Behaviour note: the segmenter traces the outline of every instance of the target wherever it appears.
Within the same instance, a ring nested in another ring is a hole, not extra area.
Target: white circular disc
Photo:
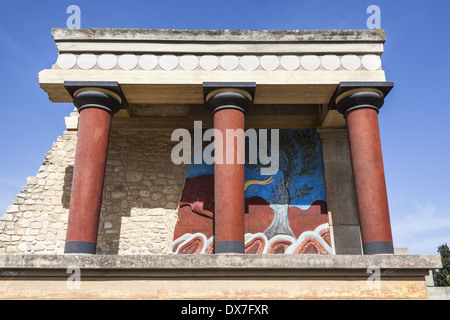
[[[324,55],[323,57],[322,55],[321,61],[322,65],[326,70],[333,71],[337,70],[340,66],[341,62],[338,56],[334,55]]]
[[[315,55],[306,55],[301,58],[301,64],[306,70],[313,71],[320,67],[320,59]]]
[[[99,56],[98,60],[98,64],[101,69],[109,70],[115,67],[117,63],[117,59],[116,55],[112,54],[103,54]]]
[[[200,58],[200,65],[202,68],[203,69],[207,71],[211,71],[217,68],[218,64],[219,64],[219,60],[216,56],[212,55],[205,55]]]
[[[281,57],[281,65],[285,70],[292,71],[297,69],[300,65],[300,61],[298,57],[294,55],[285,55]]]
[[[189,71],[193,70],[197,67],[199,63],[198,58],[194,55],[183,55],[180,59],[180,64],[181,68],[187,71]]]
[[[120,56],[118,60],[118,63],[121,68],[125,70],[130,70],[135,68],[138,62],[138,58],[133,54],[124,54]]]
[[[381,58],[378,56],[373,54],[369,54],[362,57],[362,65],[368,70],[373,71],[378,70],[381,66]]]
[[[84,53],[79,56],[77,61],[78,65],[81,69],[90,69],[94,67],[97,61],[97,57],[93,54],[89,53]]]
[[[155,55],[149,54],[143,54],[139,59],[139,64],[142,69],[147,70],[151,70],[155,68],[158,64],[158,59]]]
[[[252,71],[258,68],[259,64],[259,58],[253,55],[245,55],[240,58],[240,64],[243,69],[247,71]]]
[[[57,61],[57,65],[62,69],[70,69],[74,67],[76,63],[77,60],[75,55],[70,53],[65,53],[60,55],[59,54]]]
[[[352,71],[354,71],[360,68],[361,64],[361,61],[359,57],[355,55],[351,54],[347,54],[349,55],[344,55],[341,59],[342,64],[345,69]]]
[[[260,63],[263,68],[268,71],[272,71],[278,68],[280,62],[277,56],[273,55],[266,55],[262,57],[261,58]]]
[[[233,70],[237,68],[239,64],[239,60],[236,56],[232,55],[225,55],[220,58],[220,64],[222,68],[229,71]]]
[[[166,55],[161,56],[159,60],[159,63],[162,69],[169,71],[175,69],[178,65],[178,58],[174,55],[170,54],[166,54]]]

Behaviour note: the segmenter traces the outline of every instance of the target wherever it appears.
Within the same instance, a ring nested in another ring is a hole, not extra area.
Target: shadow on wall
[[[134,247],[137,253],[157,253],[166,237],[169,241],[169,250],[173,235],[176,219],[176,212],[183,188],[187,166],[173,164],[170,159],[171,151],[175,143],[170,141],[170,133],[142,132],[138,134],[113,131],[111,137],[108,155],[97,243],[97,254],[105,254],[114,255],[122,251],[128,254]],[[70,197],[73,173],[73,166],[68,166],[65,171],[63,191],[61,201],[64,208],[70,208]],[[175,216],[169,216],[173,212]],[[175,217],[173,222],[169,221]]]
[[[61,199],[62,204],[65,209],[69,209],[70,207],[70,201],[71,191],[73,172],[74,168],[71,164],[70,166],[66,167],[65,171],[63,189],[63,193]]]

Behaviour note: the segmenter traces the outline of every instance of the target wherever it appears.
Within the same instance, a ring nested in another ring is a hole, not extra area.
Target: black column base
[[[70,241],[65,243],[65,249],[64,253],[67,254],[95,254],[96,252],[96,243],[81,241]]]
[[[227,253],[244,254],[245,252],[245,246],[243,242],[239,241],[221,241],[219,242],[215,242],[214,245],[214,250],[215,254]]]
[[[393,243],[390,241],[375,241],[373,242],[363,243],[363,251],[365,255],[380,254],[394,254],[394,250]]]

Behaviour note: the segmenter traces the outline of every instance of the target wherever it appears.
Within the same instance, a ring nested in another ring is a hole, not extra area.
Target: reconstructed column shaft
[[[389,211],[382,154],[378,121],[378,111],[384,103],[382,92],[360,90],[359,92],[348,94],[341,98],[337,104],[337,108],[346,118],[351,158],[360,223],[362,241],[364,254],[393,254],[393,247]]]
[[[228,164],[225,154],[231,150],[226,150],[226,146],[233,145],[234,156],[238,152],[236,143],[227,140],[226,130],[244,129],[244,115],[241,111],[232,109],[224,109],[214,113],[214,127],[222,133],[223,139],[223,160],[224,164],[214,163],[215,213],[214,225],[215,231],[215,253],[227,253],[231,252],[244,253],[244,165],[236,162]]]
[[[236,253],[244,253],[245,249],[244,228],[244,206],[245,202],[244,195],[244,162],[239,161],[239,158],[246,149],[240,150],[238,148],[239,143],[233,138],[227,136],[227,131],[232,133],[236,130],[244,130],[245,126],[245,111],[250,109],[252,104],[252,99],[247,92],[229,89],[230,90],[219,90],[208,95],[206,99],[208,108],[214,112],[214,128],[222,134],[223,140],[222,149],[219,144],[215,144],[215,152],[222,152],[221,157],[224,163],[218,163],[221,161],[215,161],[214,168],[215,205],[214,218],[214,251],[217,254]],[[234,156],[230,164],[229,152],[233,152]],[[215,156],[215,160],[219,159]]]
[[[74,94],[74,103],[80,113],[75,162],[73,175],[71,196],[65,249],[65,253],[78,253],[95,254],[103,189],[112,115],[119,110],[120,98],[113,93],[105,90],[97,91],[93,87],[86,90],[80,90]]]

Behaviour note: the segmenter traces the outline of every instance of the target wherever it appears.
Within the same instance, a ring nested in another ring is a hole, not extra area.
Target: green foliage
[[[441,257],[443,268],[441,269],[433,270],[433,277],[435,285],[436,286],[441,287],[450,286],[450,250],[447,244],[444,244],[438,247],[438,251]]]

